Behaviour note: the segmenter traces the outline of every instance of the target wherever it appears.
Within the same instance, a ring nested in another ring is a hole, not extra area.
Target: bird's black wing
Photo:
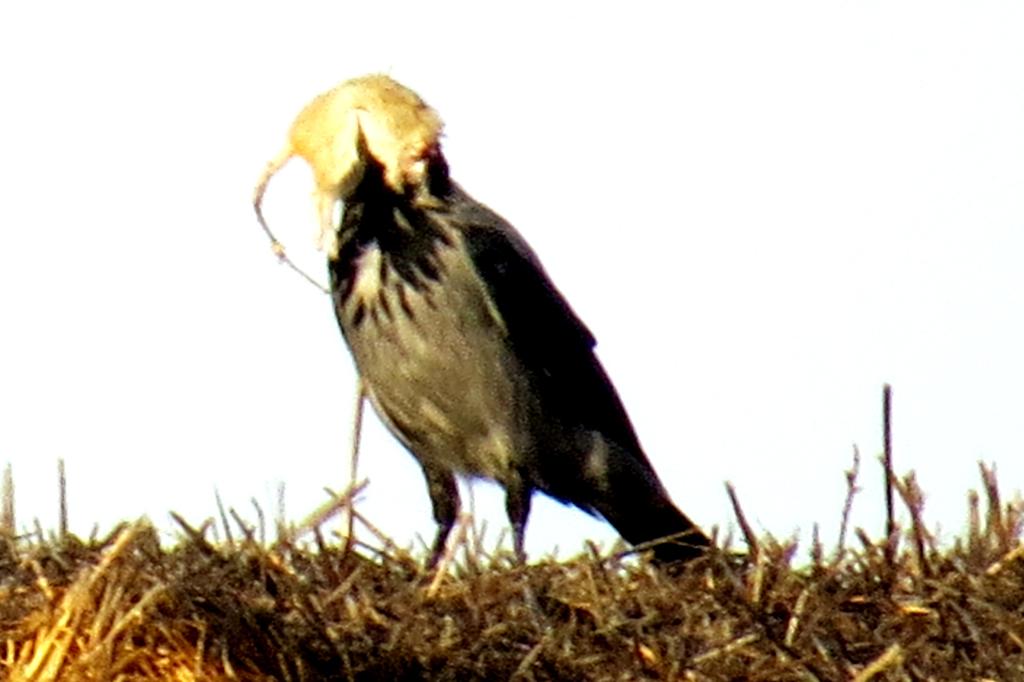
[[[508,343],[531,381],[531,398],[541,413],[535,431],[537,452],[527,453],[524,472],[530,485],[606,518],[628,542],[636,544],[674,536],[678,541],[659,544],[655,549],[655,557],[664,562],[686,561],[702,554],[711,541],[671,501],[639,444],[624,407],[594,352],[595,339],[546,275],[536,256],[516,230],[498,216],[454,186],[447,196],[448,219],[460,230],[475,270],[485,284],[495,309],[505,326]]]
[[[542,404],[575,425],[597,431],[629,453],[646,469],[650,467],[619,397],[594,352],[595,339],[550,280],[533,251],[515,229],[499,216],[455,186],[451,198],[452,218],[461,228],[474,266],[487,287],[495,306],[505,325],[511,347],[543,393]]]

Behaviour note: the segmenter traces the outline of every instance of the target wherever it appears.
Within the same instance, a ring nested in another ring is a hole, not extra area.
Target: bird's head
[[[314,195],[318,208],[320,226],[318,245],[330,258],[336,256],[338,247],[334,223],[335,205],[349,198],[362,179],[368,163],[373,162],[380,166],[386,184],[399,194],[422,182],[427,171],[428,158],[437,150],[442,129],[441,119],[416,93],[385,75],[375,74],[349,80],[318,96],[302,110],[291,126],[286,146],[269,165],[256,189],[254,204],[262,220],[260,204],[264,190],[271,177],[293,156],[299,156],[311,166],[316,186]]]

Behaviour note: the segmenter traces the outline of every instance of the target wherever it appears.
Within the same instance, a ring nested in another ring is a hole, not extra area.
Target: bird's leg
[[[438,528],[428,561],[427,567],[431,569],[435,567],[444,552],[447,539],[456,520],[460,504],[460,500],[456,480],[450,472],[422,465],[427,483],[429,496],[431,500],[435,520],[438,524]]]
[[[516,475],[506,484],[506,511],[513,531],[513,547],[517,560],[521,563],[525,563],[526,558],[524,548],[524,541],[525,529],[530,510],[533,489],[523,481],[522,477]]]

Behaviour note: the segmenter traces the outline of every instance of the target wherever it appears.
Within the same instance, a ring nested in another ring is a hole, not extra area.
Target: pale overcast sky
[[[527,4],[363,3],[208,4],[7,3],[0,11],[0,181],[0,461],[13,465],[19,526],[56,526],[56,458],[67,459],[72,530],[82,533],[146,514],[167,530],[171,508],[197,523],[215,512],[214,490],[249,518],[253,496],[272,512],[276,487],[285,482],[289,518],[298,519],[346,483],[354,373],[327,299],[275,261],[251,211],[251,189],[304,102],[340,80],[384,70],[419,92],[447,121],[445,148],[455,179],[518,226],[599,341],[599,349],[657,470],[680,507],[706,528],[735,526],[722,483],[731,480],[758,530],[807,538],[815,520],[834,539],[854,444],[865,457],[855,520],[877,535],[882,529],[880,394],[884,381],[894,385],[896,462],[900,471],[915,468],[928,497],[925,517],[948,538],[960,529],[979,459],[995,463],[1008,496],[1024,481],[1024,15],[1022,3],[870,2]],[[414,461],[371,418],[365,433],[360,472],[371,480],[360,509],[403,544],[434,533],[425,487]],[[265,213],[292,256],[320,275],[308,171],[295,161],[270,185]],[[574,553],[587,537],[608,544],[616,535],[602,523],[538,498],[527,536],[527,551]],[[500,495],[478,484],[473,497],[492,537],[506,526]]]

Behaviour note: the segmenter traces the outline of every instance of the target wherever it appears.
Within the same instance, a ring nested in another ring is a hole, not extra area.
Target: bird
[[[260,206],[269,179],[291,158],[301,157],[312,169],[319,225],[318,246],[326,255],[333,309],[368,399],[387,428],[417,460],[423,471],[437,529],[427,563],[434,567],[443,553],[460,508],[457,477],[490,479],[503,487],[516,557],[525,558],[524,539],[533,494],[538,491],[607,520],[628,543],[650,548],[657,563],[681,564],[705,554],[713,543],[672,501],[643,450],[625,408],[595,352],[596,339],[555,286],[533,249],[513,226],[454,182],[441,147],[443,124],[439,115],[414,91],[385,74],[372,74],[348,80],[313,99],[293,121],[285,146],[268,165],[253,195],[257,215],[267,233]]]

